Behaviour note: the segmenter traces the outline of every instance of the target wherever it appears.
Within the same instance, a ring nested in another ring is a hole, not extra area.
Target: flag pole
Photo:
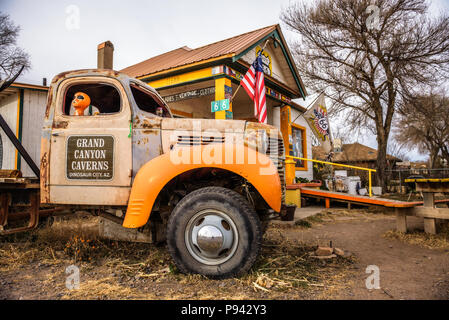
[[[233,100],[239,90],[241,86],[241,80],[240,83],[235,92],[232,96],[230,102],[231,104]],[[265,43],[262,49],[259,53],[259,55],[263,52],[268,42],[271,38],[268,38],[265,42]],[[257,60],[257,57],[256,58]]]

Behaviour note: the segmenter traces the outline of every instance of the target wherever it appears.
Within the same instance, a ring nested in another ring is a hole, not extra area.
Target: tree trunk
[[[432,169],[436,168],[437,161],[438,157],[439,148],[433,148],[431,149],[430,158],[430,169]]]
[[[377,179],[378,186],[382,187],[382,192],[385,192],[387,179],[386,180],[387,159],[386,154],[387,156],[387,143],[385,138],[378,135],[377,139],[378,141],[378,149],[376,175]]]

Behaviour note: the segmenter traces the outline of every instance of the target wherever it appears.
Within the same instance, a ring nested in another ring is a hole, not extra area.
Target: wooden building
[[[14,82],[9,88],[0,93],[0,113],[34,161],[39,165],[40,157],[40,146],[41,134],[47,98],[48,87]],[[0,169],[16,169],[22,171],[23,176],[34,176],[34,174],[25,161],[21,157],[9,139],[4,132],[0,129]]]

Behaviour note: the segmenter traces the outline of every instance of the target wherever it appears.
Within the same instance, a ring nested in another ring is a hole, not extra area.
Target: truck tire
[[[255,211],[241,195],[234,191],[220,187],[206,187],[197,190],[187,195],[177,204],[169,218],[167,228],[167,243],[169,251],[178,269],[184,273],[198,273],[208,277],[218,279],[232,277],[247,272],[254,263],[260,251],[262,236],[260,221]]]

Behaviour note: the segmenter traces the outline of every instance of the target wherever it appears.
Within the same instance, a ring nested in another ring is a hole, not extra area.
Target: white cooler
[[[357,195],[357,183],[359,186],[359,190],[361,187],[361,180],[359,176],[351,176],[347,178],[348,184],[348,193],[353,195]]]

